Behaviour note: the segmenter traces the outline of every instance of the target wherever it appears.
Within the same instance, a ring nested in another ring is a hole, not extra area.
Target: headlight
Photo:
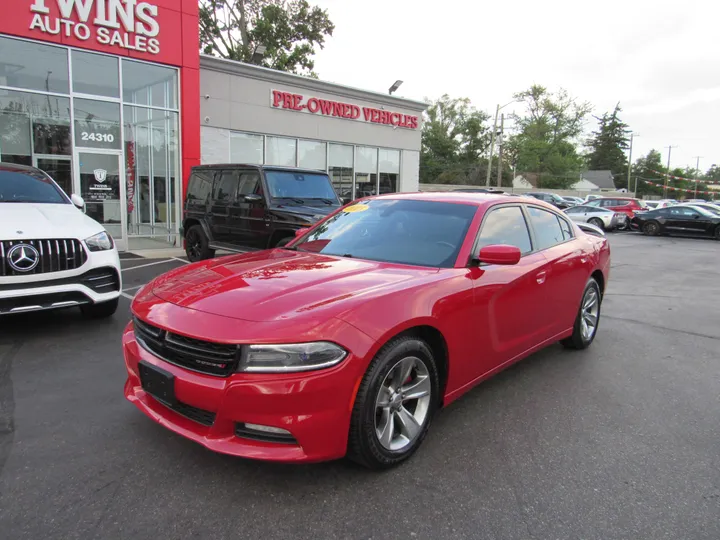
[[[252,345],[244,347],[242,358],[238,371],[247,372],[297,372],[321,369],[336,365],[346,357],[347,351],[337,345],[327,342],[314,342],[301,344],[261,345]]]
[[[88,248],[91,252],[95,252],[100,251],[109,250],[113,248],[113,241],[111,237],[107,232],[103,231],[103,232],[97,234],[84,240]]]

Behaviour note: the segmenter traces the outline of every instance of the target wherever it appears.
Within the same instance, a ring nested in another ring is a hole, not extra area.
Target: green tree
[[[646,156],[638,158],[632,166],[631,171],[632,183],[637,180],[637,191],[636,196],[663,196],[663,190],[662,186],[664,185],[666,168],[662,165],[662,157],[659,151],[651,149]],[[647,181],[653,182],[653,185],[648,184]]]
[[[619,115],[622,110],[618,102],[612,113],[605,112],[601,117],[595,117],[599,123],[598,130],[593,133],[588,145],[591,150],[587,157],[588,167],[592,170],[610,170],[613,174],[616,187],[625,187],[626,181],[622,173],[627,171],[627,159],[625,153],[629,147],[628,136],[629,132],[628,125],[620,120]]]
[[[519,133],[510,139],[510,153],[514,155],[517,171],[538,173],[542,187],[568,188],[578,180],[580,172],[583,167],[583,160],[577,149],[577,141],[584,128],[584,120],[592,107],[587,103],[579,102],[562,89],[553,94],[541,85],[533,85],[527,90],[518,93],[513,97],[525,105],[526,111],[521,115],[513,115]]]
[[[481,157],[489,146],[490,136],[489,128],[486,123],[489,117],[485,112],[475,109],[467,98],[450,98],[447,94],[434,101],[428,100],[431,104],[426,111],[423,123],[420,180],[424,183],[480,183],[481,171],[485,171],[487,164]]]
[[[306,0],[199,0],[200,38],[201,49],[204,53],[250,63],[256,63],[274,69],[316,77],[313,57],[316,45],[323,49],[326,36],[332,36],[334,25],[330,20],[327,11],[317,7],[310,6]],[[261,59],[254,59],[254,54],[260,44],[267,49]]]

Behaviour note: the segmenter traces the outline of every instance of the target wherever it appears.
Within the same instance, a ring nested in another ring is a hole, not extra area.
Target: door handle
[[[536,279],[538,284],[542,284],[545,282],[547,273],[544,271],[542,272],[541,272],[536,275]]]

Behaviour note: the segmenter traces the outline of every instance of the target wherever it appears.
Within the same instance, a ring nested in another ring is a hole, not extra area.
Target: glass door
[[[121,182],[122,172],[121,156],[120,152],[115,152],[99,150],[80,150],[75,153],[76,188],[79,185],[79,193],[85,201],[87,215],[102,224],[115,241],[119,251],[127,250],[126,223],[127,216],[126,205],[125,182]]]
[[[34,158],[34,166],[42,170],[52,177],[69,197],[74,193],[73,188],[73,181],[71,171],[71,162],[70,157],[62,158],[55,156],[36,156]]]

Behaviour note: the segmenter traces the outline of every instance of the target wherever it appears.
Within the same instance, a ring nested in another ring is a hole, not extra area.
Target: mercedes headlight
[[[85,239],[85,242],[88,248],[91,252],[95,252],[108,250],[112,249],[114,245],[111,236],[106,232],[104,231]]]
[[[347,351],[335,344],[328,342],[310,342],[312,343],[294,344],[250,345],[243,348],[242,359],[238,371],[254,373],[284,373],[316,370],[334,366],[343,360],[347,355]]]

